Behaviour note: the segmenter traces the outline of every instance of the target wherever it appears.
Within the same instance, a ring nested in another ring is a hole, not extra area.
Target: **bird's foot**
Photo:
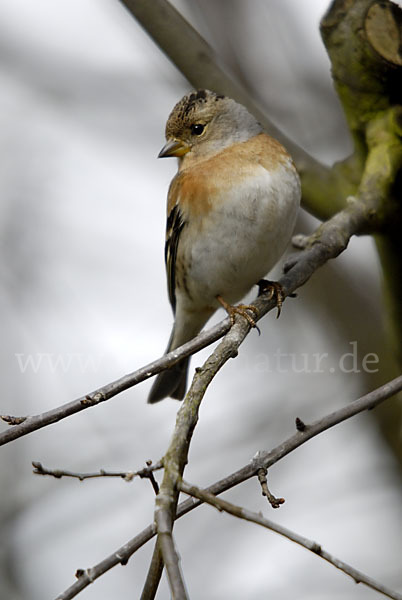
[[[256,323],[248,311],[251,311],[257,318],[258,314],[258,310],[255,306],[251,305],[246,305],[242,304],[234,306],[226,302],[219,294],[216,298],[226,311],[230,318],[232,326],[233,326],[235,322],[235,317],[237,313],[242,316],[247,320],[251,327],[258,329]]]
[[[268,300],[274,298],[275,298],[277,309],[277,318],[279,318],[281,311],[282,306],[285,295],[283,290],[282,285],[277,282],[261,279],[257,284],[259,288],[258,296],[261,296],[263,294],[268,294]]]

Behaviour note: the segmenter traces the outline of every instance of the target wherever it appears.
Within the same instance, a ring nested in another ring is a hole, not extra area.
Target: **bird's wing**
[[[165,258],[167,278],[169,299],[175,314],[176,302],[175,288],[176,282],[176,263],[178,246],[181,233],[185,224],[184,218],[178,202],[178,197],[177,193],[178,187],[176,178],[174,178],[169,189],[168,198],[168,211],[166,231],[165,254]]]

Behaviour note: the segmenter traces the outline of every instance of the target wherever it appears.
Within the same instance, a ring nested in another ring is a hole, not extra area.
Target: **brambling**
[[[245,107],[231,99],[207,90],[199,90],[183,97],[172,110],[166,125],[166,142],[158,157],[178,157],[178,171],[171,183],[168,194],[165,257],[169,298],[175,318],[167,352],[177,348],[197,335],[207,321],[220,305],[224,306],[233,319],[234,312],[240,312],[253,323],[244,306],[232,307],[256,284],[262,279],[281,257],[291,237],[300,201],[300,180],[291,158],[283,146],[263,131],[260,125]],[[154,403],[167,397],[183,399],[186,389],[189,357],[157,376],[149,394],[148,403]]]

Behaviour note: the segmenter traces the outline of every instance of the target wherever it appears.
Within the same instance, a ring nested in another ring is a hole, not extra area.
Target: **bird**
[[[174,316],[174,322],[166,353],[175,349],[195,337],[218,308],[223,306],[230,315],[233,324],[237,311],[255,325],[247,309],[256,311],[255,307],[235,306],[256,283],[264,287],[264,278],[281,257],[290,241],[299,207],[301,192],[300,180],[292,159],[281,143],[265,132],[257,120],[243,105],[228,97],[206,89],[199,89],[186,94],[174,107],[167,120],[165,132],[166,141],[157,158],[178,157],[178,170],[171,182],[168,193],[165,257],[168,292]],[[185,358],[156,376],[147,400],[152,404],[169,397],[182,401],[186,391],[189,358]],[[280,310],[281,292],[279,284],[267,281],[267,286],[271,296],[274,292]]]

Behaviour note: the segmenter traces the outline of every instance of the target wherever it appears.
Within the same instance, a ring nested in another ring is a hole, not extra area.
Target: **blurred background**
[[[65,403],[157,358],[165,348],[173,321],[166,290],[163,256],[166,188],[177,167],[174,160],[156,161],[169,111],[190,86],[116,0],[2,0],[0,8],[0,94],[1,362],[3,390],[0,411],[4,414],[36,414]],[[384,336],[379,266],[370,238],[354,239],[343,256],[319,271],[294,300],[287,301],[279,321],[272,312],[261,323],[261,337],[251,331],[237,358],[223,369],[205,396],[185,476],[188,481],[205,486],[247,463],[258,450],[272,448],[294,433],[294,419],[314,420],[384,382],[392,369],[392,358]],[[107,402],[1,448],[0,555],[0,597],[9,600],[41,600],[54,598],[73,582],[75,569],[89,567],[106,557],[152,521],[154,494],[147,481],[97,480],[87,482],[32,476],[31,460],[39,460],[47,467],[83,471],[103,469],[136,470],[164,454],[174,426],[178,403],[170,399],[153,407],[146,404],[149,381]],[[225,495],[317,541],[328,551],[389,586],[401,589],[400,557],[402,553],[400,470],[372,414],[362,414],[313,440],[273,467],[268,475],[273,494],[286,497],[287,502],[273,513],[254,480]],[[346,156],[352,149],[343,116],[331,83],[330,66],[318,33],[319,20],[328,6],[327,0],[184,1],[173,2],[215,48],[230,71],[246,85],[279,128],[327,165]],[[262,529],[204,507],[178,521],[175,534],[191,599],[254,600],[269,596],[283,599],[372,599],[379,597],[313,555]],[[139,598],[152,550],[152,543],[141,549],[124,568],[118,566],[81,593],[83,599]],[[302,211],[296,231],[311,232],[318,223]],[[210,349],[192,358],[192,367],[202,364]],[[170,597],[165,577],[157,597]],[[373,355],[369,373],[362,365],[367,354]],[[317,370],[316,355],[326,355]]]

